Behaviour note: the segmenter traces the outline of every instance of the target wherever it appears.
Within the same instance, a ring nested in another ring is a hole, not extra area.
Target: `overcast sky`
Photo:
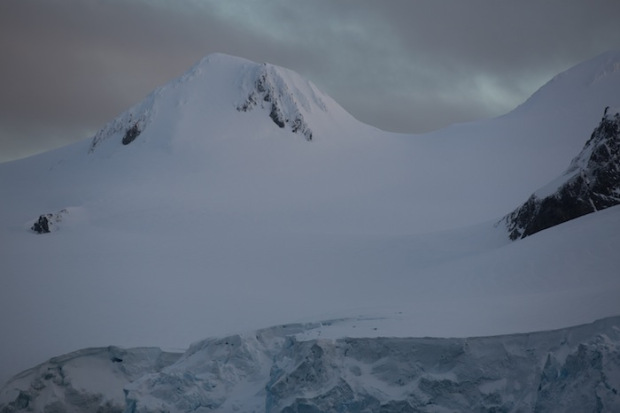
[[[620,0],[468,0],[387,0],[66,0],[0,0],[0,161],[17,158],[91,136],[103,125],[156,88],[184,72],[208,53],[221,52],[287,67],[307,77],[360,120],[387,130],[417,133],[464,121],[501,115],[516,106],[557,73],[608,50],[620,49]]]

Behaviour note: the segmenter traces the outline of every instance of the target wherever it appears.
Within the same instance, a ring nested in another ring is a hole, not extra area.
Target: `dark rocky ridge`
[[[566,179],[564,183],[560,185],[554,193],[543,197],[534,194],[521,206],[503,218],[500,222],[504,222],[508,229],[510,240],[523,238],[543,230],[590,213],[620,204],[620,114],[616,112],[610,113],[606,107],[603,118],[578,156],[574,158],[564,175]]]

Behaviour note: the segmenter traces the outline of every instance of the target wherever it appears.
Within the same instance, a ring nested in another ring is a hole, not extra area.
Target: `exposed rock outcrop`
[[[568,169],[559,180],[533,194],[524,204],[502,219],[508,229],[510,239],[514,240],[526,237],[540,231],[584,215],[620,204],[620,115],[617,111],[606,108],[602,119],[581,152],[571,163]]]
[[[89,152],[92,153],[98,145],[111,138],[120,139],[122,145],[128,145],[134,141],[142,132],[146,127],[149,121],[151,114],[153,102],[149,100],[145,100],[140,104],[130,109],[130,110],[106,125],[93,137],[90,145]]]
[[[141,131],[138,125],[138,123],[136,123],[128,129],[125,133],[124,138],[123,136],[122,143],[123,145],[127,145],[134,141],[139,135],[140,135]]]
[[[50,231],[50,226],[49,217],[51,217],[51,214],[44,214],[46,215],[41,215],[31,228],[31,230],[35,232],[40,234],[45,233],[49,233]]]
[[[68,213],[68,209],[63,209],[55,213],[51,213],[40,215],[39,217],[30,228],[30,230],[36,233],[40,234],[49,233],[53,231],[57,230],[58,223],[62,222],[63,216]]]
[[[254,87],[250,92],[244,102],[237,106],[237,111],[246,112],[258,107],[269,110],[269,116],[276,125],[281,128],[290,127],[291,131],[303,135],[307,141],[312,141],[313,133],[309,126],[306,122],[296,98],[274,67],[264,64],[260,68],[255,81]]]

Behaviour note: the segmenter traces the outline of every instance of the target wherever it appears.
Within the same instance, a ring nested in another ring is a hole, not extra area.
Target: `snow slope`
[[[104,344],[180,348],[204,338],[285,323],[343,317],[385,318],[381,328],[400,336],[473,336],[557,328],[620,314],[616,269],[620,210],[614,207],[511,244],[494,222],[516,206],[534,190],[558,175],[584,144],[607,105],[620,106],[620,71],[607,69],[620,60],[618,51],[584,63],[552,81],[514,112],[494,120],[458,125],[425,135],[390,134],[358,122],[312,84],[286,69],[223,55],[212,55],[102,128],[95,138],[23,160],[0,164],[0,190],[4,200],[1,213],[0,288],[0,380],[57,354]],[[35,234],[29,229],[41,214],[66,211],[50,234]]]

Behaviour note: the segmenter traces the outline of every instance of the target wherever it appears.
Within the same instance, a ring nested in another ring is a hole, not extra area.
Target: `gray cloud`
[[[359,119],[388,130],[422,132],[452,123],[502,114],[523,101],[553,75],[577,63],[620,45],[616,19],[620,12],[620,1],[573,1],[423,1],[317,0],[310,2],[291,0],[227,0],[189,0],[174,2],[162,0],[9,0],[0,2],[0,83],[0,161],[22,156],[89,136],[104,124],[158,86],[179,75],[207,53],[222,52],[289,67],[314,81]]]

